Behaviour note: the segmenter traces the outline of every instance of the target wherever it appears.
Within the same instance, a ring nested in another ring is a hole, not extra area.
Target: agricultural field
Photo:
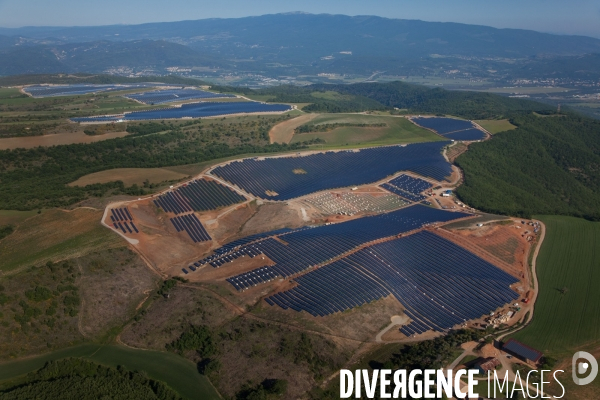
[[[83,186],[101,183],[106,183],[114,181],[117,179],[121,180],[127,187],[135,184],[142,187],[146,181],[149,184],[159,184],[165,182],[174,182],[190,176],[185,174],[176,172],[167,168],[120,168],[102,171],[86,175],[69,184],[71,186]]]
[[[148,377],[164,382],[186,399],[195,399],[200,395],[203,399],[214,400],[221,399],[206,377],[198,374],[196,365],[192,362],[172,353],[147,350],[132,349],[121,345],[110,345],[85,344],[61,350],[38,357],[4,363],[0,364],[0,381],[5,382],[19,378],[28,373],[43,367],[47,361],[73,357],[91,361],[104,365],[114,367],[121,365],[130,370],[145,371]]]
[[[341,126],[329,131],[323,132],[295,133],[290,142],[295,143],[317,139],[325,140],[325,144],[318,144],[319,148],[327,149],[332,148],[349,148],[406,143],[426,142],[444,140],[442,138],[425,129],[418,127],[403,117],[353,114],[322,114],[311,120],[308,124],[317,126],[328,124],[369,125],[372,126]],[[376,126],[382,124],[386,126]]]
[[[496,134],[497,133],[516,129],[517,127],[513,125],[506,119],[502,119],[500,120],[478,120],[472,121],[479,125],[492,134]]]
[[[48,210],[39,215],[35,215],[16,225],[15,231],[0,242],[0,251],[2,258],[0,269],[4,274],[30,266],[43,264],[50,260],[59,260],[83,255],[95,250],[123,246],[118,238],[98,223],[103,211],[85,208],[79,208],[71,211],[54,209]]]
[[[570,217],[550,216],[540,216],[539,220],[546,224],[546,235],[537,260],[537,274],[540,287],[533,320],[528,327],[511,336],[557,358],[570,357],[577,349],[596,349],[600,340],[600,301],[600,294],[596,283],[600,281],[600,270],[597,265],[600,254],[600,223],[587,221]]]

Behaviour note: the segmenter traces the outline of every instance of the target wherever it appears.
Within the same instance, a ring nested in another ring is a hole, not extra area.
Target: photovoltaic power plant
[[[214,181],[210,181],[201,179],[192,181],[155,199],[154,204],[167,212],[171,212],[177,215],[181,213],[192,211],[206,211],[211,210],[245,201],[246,198],[229,188]]]
[[[270,104],[250,101],[240,102],[204,102],[184,104],[179,107],[173,107],[156,110],[138,111],[117,115],[72,118],[72,122],[115,122],[120,120],[127,121],[150,120],[178,119],[185,118],[197,118],[246,113],[275,112],[283,112],[291,110],[291,106],[284,104]]]
[[[201,242],[208,241],[212,240],[210,236],[206,231],[200,221],[194,213],[188,214],[171,218],[172,223],[178,232],[185,231],[195,243]]]
[[[62,85],[37,85],[25,87],[24,91],[37,98],[60,96],[82,95],[91,93],[145,88],[160,86],[165,84],[147,83],[138,83],[134,84],[84,84]]]
[[[518,293],[509,288],[517,279],[459,246],[429,231],[422,231],[412,235],[368,246],[346,257],[294,279],[299,285],[287,291],[278,293],[266,299],[268,304],[307,312],[314,316],[324,316],[349,309],[392,294],[406,308],[405,312],[413,321],[399,330],[408,336],[432,330],[442,332],[468,320],[478,318],[518,298]]]
[[[123,233],[139,233],[139,232],[133,221],[133,219],[128,209],[126,208],[120,208],[110,209],[111,213],[110,218],[116,231],[120,229]]]
[[[343,151],[319,153],[305,156],[267,158],[263,159],[245,159],[215,168],[211,173],[258,197],[274,200],[287,200],[324,190],[372,183],[403,170],[408,170],[418,174],[438,180],[443,180],[452,173],[451,165],[441,156],[442,148],[449,142],[414,143],[406,146],[392,146],[362,149],[358,151]]]
[[[266,270],[270,276],[289,277],[310,268],[331,260],[367,243],[408,232],[436,222],[445,222],[469,216],[471,214],[444,211],[420,205],[416,205],[388,213],[361,218],[341,223],[279,232],[271,232],[268,236],[264,235],[254,236],[252,241],[236,241],[240,244],[236,248],[226,244],[225,250],[217,250],[215,255],[199,261],[199,265],[209,264],[217,268],[233,260],[246,255],[253,257],[260,255],[266,256],[276,264]],[[265,270],[261,268],[226,279],[238,290],[243,290],[273,278],[265,279]]]
[[[170,89],[131,94],[123,96],[140,102],[146,104],[159,104],[180,101],[195,99],[224,98],[231,98],[235,97],[234,95],[209,92],[190,88],[186,88],[182,89]]]
[[[431,129],[443,136],[449,139],[456,140],[472,141],[473,140],[481,140],[485,138],[485,132],[475,128],[471,121],[460,120],[451,118],[444,118],[436,117],[426,118],[420,117],[418,118],[413,118],[412,121],[423,127]]]
[[[403,174],[379,186],[411,202],[418,202],[427,198],[420,194],[434,185],[426,181]]]

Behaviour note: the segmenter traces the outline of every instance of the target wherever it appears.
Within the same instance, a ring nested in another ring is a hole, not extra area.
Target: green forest
[[[102,196],[108,193],[138,195],[145,194],[144,189],[136,187],[125,188],[121,181],[73,188],[67,184],[86,174],[114,168],[147,168],[190,164],[243,154],[260,153],[270,153],[302,149],[313,142],[294,143],[290,145],[282,144],[268,144],[268,131],[275,124],[283,120],[285,116],[247,119],[240,122],[226,120],[217,122],[197,120],[178,125],[158,123],[149,123],[128,127],[131,136],[88,144],[81,144],[0,151],[0,209],[27,210],[52,207],[64,207],[83,200],[91,196]],[[163,134],[152,134],[163,130]]]
[[[482,211],[526,217],[530,217],[534,214],[553,214],[577,216],[592,220],[600,220],[600,121],[574,115],[551,117],[540,117],[530,113],[517,115],[509,119],[518,129],[497,134],[490,140],[470,146],[468,151],[457,158],[456,163],[464,171],[465,181],[457,190],[457,195],[466,203]]]
[[[73,358],[47,362],[43,368],[29,374],[24,378],[6,383],[0,389],[0,398],[7,400],[45,399],[50,398],[69,400],[124,399],[122,400],[136,399],[177,400],[181,398],[178,394],[164,383],[147,378],[143,373],[127,370],[121,367],[114,368],[105,366],[89,361]]]
[[[468,204],[487,212],[524,216],[536,213],[571,215],[596,220],[600,218],[600,122],[569,112],[558,115],[545,104],[484,93],[448,91],[396,82],[386,84],[370,83],[347,85],[314,85],[306,87],[282,86],[258,90],[213,86],[216,90],[268,96],[274,101],[309,103],[304,109],[309,111],[344,112],[403,109],[411,113],[448,114],[471,119],[508,118],[518,129],[497,134],[489,141],[474,144],[455,162],[465,172],[465,182],[457,191],[458,196]],[[126,188],[119,182],[70,188],[67,184],[86,174],[114,168],[133,167],[160,167],[190,164],[243,154],[280,152],[303,149],[314,142],[295,143],[290,145],[268,144],[268,130],[287,116],[238,121],[226,119],[210,122],[199,120],[179,124],[155,122],[127,126],[130,136],[90,144],[0,151],[0,209],[28,210],[49,207],[64,207],[93,196],[120,194],[141,195],[145,189],[136,187]],[[317,129],[309,125],[298,128],[302,132]]]
[[[469,119],[479,119],[498,118],[515,112],[534,111],[541,113],[553,113],[553,108],[548,105],[527,100],[504,97],[488,93],[453,91],[410,84],[397,81],[388,83],[365,83],[346,85],[334,85],[320,84],[303,87],[291,86],[281,86],[256,90],[245,88],[214,86],[210,87],[216,91],[232,92],[248,95],[270,96],[269,101],[292,103],[311,103],[302,109],[307,112],[357,112],[379,110],[405,109],[409,113],[425,113],[457,116]],[[330,95],[333,91],[337,96]]]

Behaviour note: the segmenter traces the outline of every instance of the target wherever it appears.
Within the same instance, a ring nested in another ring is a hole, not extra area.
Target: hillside
[[[98,84],[113,84],[136,83],[150,82],[158,80],[155,76],[125,77],[115,75],[99,74],[73,73],[75,74],[44,74],[22,75],[16,75],[0,77],[0,86],[34,85],[35,84],[75,84],[79,83]],[[160,82],[170,84],[193,85],[205,85],[206,83],[196,79],[180,77],[180,76],[169,75],[160,77]]]
[[[212,86],[213,90],[237,92],[246,95],[263,96],[274,102],[311,103],[302,109],[307,112],[358,112],[370,110],[380,110],[396,108],[405,109],[410,113],[421,113],[448,114],[470,119],[480,119],[500,117],[513,112],[527,111],[534,111],[544,113],[553,112],[553,107],[528,100],[509,98],[487,93],[452,91],[437,88],[433,89],[423,86],[396,81],[388,83],[363,83],[347,85],[317,84],[303,87],[291,86],[281,86],[256,90],[244,88]]]
[[[515,130],[496,134],[491,140],[470,146],[469,151],[458,157],[456,163],[465,172],[465,183],[456,190],[459,197],[469,205],[488,212],[524,216],[536,214],[552,214],[571,215],[600,221],[600,174],[598,170],[600,163],[600,122],[575,115],[540,117],[529,114],[513,116],[511,122],[519,127]]]
[[[0,57],[0,74],[8,75],[19,74],[32,74],[66,72],[100,72],[112,68],[122,68],[139,69],[143,68],[158,69],[162,72],[165,68],[173,65],[184,66],[195,66],[218,67],[223,65],[211,57],[204,56],[198,52],[182,45],[160,40],[138,40],[129,42],[98,41],[83,43],[74,43],[58,45],[41,45],[5,48]]]
[[[527,30],[499,29],[484,26],[384,18],[373,16],[353,16],[321,14],[290,13],[230,19],[208,19],[162,23],[83,27],[27,27],[14,29],[0,28],[0,48],[17,51],[10,57],[31,62],[27,72],[57,72],[56,66],[45,62],[48,58],[48,51],[53,52],[69,71],[94,71],[111,66],[143,67],[178,66],[201,66],[220,67],[232,71],[273,76],[327,73],[368,75],[383,71],[390,75],[447,75],[448,71],[460,70],[460,74],[452,73],[449,77],[486,77],[494,80],[520,77],[520,72],[529,76],[528,66],[551,65],[558,56],[557,66],[572,74],[579,71],[577,57],[587,54],[600,53],[600,39],[580,36],[554,35]],[[9,74],[24,72],[4,66],[0,73]],[[103,49],[110,49],[118,55],[105,60]],[[23,54],[13,45],[17,41],[21,47],[30,47]],[[40,53],[39,63],[31,51]],[[164,41],[174,45],[166,50]],[[87,47],[89,43],[88,52],[80,53]],[[130,58],[122,52],[131,52]]]
[[[219,53],[229,57],[243,58],[252,53],[251,45],[258,45],[265,54],[277,52],[280,58],[293,57],[299,59],[309,54],[313,56],[324,56],[343,51],[352,51],[352,56],[393,54],[397,57],[419,58],[433,53],[443,55],[471,55],[481,57],[526,57],[537,54],[575,55],[600,51],[600,40],[586,37],[552,35],[532,31],[512,29],[498,29],[484,26],[383,18],[374,16],[352,16],[324,14],[289,13],[230,19],[209,19],[190,21],[92,27],[45,27],[10,29],[0,29],[0,35],[20,35],[36,39],[52,37],[65,42],[78,42],[102,40],[107,37],[115,37],[122,41],[146,39],[180,41],[195,48],[205,49],[217,46]]]

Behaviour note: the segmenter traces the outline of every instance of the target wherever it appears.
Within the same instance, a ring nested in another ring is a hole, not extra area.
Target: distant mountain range
[[[221,62],[215,60],[209,56],[204,56],[199,52],[183,45],[159,40],[135,40],[126,42],[99,41],[53,45],[12,46],[4,49],[3,55],[0,59],[0,70],[4,75],[67,72],[96,72],[114,68],[149,68],[161,70],[172,65],[190,65],[217,68],[222,66]]]
[[[548,65],[562,68],[569,59],[600,52],[600,40],[591,37],[554,35],[525,30],[502,29],[473,25],[393,19],[371,16],[317,15],[301,13],[291,13],[232,19],[210,19],[191,21],[91,27],[27,27],[14,29],[0,28],[0,74],[12,74],[25,71],[38,72],[96,72],[116,67],[163,68],[170,66],[193,67],[211,67],[235,70],[254,71],[269,75],[325,73],[368,73],[379,71],[401,74],[424,74],[456,67],[472,75],[506,74],[523,68],[533,60],[538,64],[561,57],[561,62]]]

